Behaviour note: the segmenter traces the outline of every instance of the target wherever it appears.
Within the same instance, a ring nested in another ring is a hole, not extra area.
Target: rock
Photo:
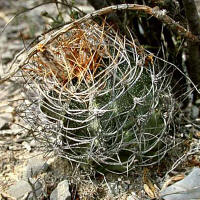
[[[13,56],[11,52],[9,51],[5,51],[7,52],[2,53],[2,64],[8,64],[13,58]]]
[[[133,196],[129,196],[128,195],[127,200],[135,200],[131,197]]]
[[[120,178],[118,178],[118,181],[114,182],[112,182],[108,183],[110,189],[110,193],[115,196],[119,195],[120,194],[128,191],[130,186],[130,183],[125,181],[121,181],[123,180]]]
[[[2,34],[0,38],[0,43],[2,44],[6,44],[7,40],[7,36],[4,34]],[[5,54],[5,49],[7,49],[7,45],[3,46],[1,48],[1,56],[4,52]],[[0,28],[2,25],[2,23],[1,25],[2,21],[0,18]]]
[[[24,30],[26,28],[26,24],[24,23],[23,23],[16,25],[8,26],[5,31],[7,32],[5,33],[18,33],[20,31]]]
[[[4,8],[5,9],[6,8],[10,8],[11,6],[9,1],[0,1],[0,8]]]
[[[71,200],[71,194],[69,190],[69,184],[67,180],[65,180],[61,182],[57,185],[56,189],[54,189],[50,196],[50,200]]]
[[[4,129],[5,125],[6,127],[9,121],[10,123],[12,120],[12,114],[10,113],[3,113],[1,114],[0,115],[0,130]]]
[[[31,139],[30,146],[32,147],[36,147],[40,145],[39,142],[34,139],[32,141]]]
[[[111,194],[116,195],[118,195],[120,192],[118,185],[118,183],[116,182],[112,182],[108,184],[110,186],[110,190]]]
[[[131,195],[130,194],[127,198],[127,200],[139,200],[138,195],[137,197],[136,193],[132,192]]]
[[[26,168],[23,175],[23,179],[31,178],[32,177],[36,176],[41,173],[45,172],[48,168],[48,165],[45,160],[44,161],[42,157],[37,158],[39,157],[35,157],[29,160]]]
[[[28,181],[21,180],[19,181],[15,184],[11,186],[10,187],[8,191],[7,192],[10,196],[18,200],[18,199],[22,199],[27,193],[29,194],[27,199],[30,200],[33,198],[33,193],[31,185],[28,182]],[[41,197],[40,196],[42,193],[42,184],[38,181],[33,180],[35,179],[30,179],[30,181],[33,185],[35,188],[35,192],[37,197]]]
[[[12,51],[16,52],[23,49],[23,44],[19,41],[12,41],[14,42],[10,43],[9,48],[10,51]]]
[[[199,199],[200,197],[200,189],[199,191],[200,185],[200,169],[196,167],[195,167],[190,174],[183,179],[184,180],[179,181],[163,190],[160,193],[160,197],[161,197],[166,200],[192,200]]]
[[[22,144],[27,151],[30,152],[31,151],[31,147],[29,143],[25,141],[23,142],[22,143]]]

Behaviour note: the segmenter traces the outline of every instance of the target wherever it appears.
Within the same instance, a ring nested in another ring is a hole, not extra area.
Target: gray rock
[[[139,199],[134,197],[134,196],[131,195],[127,197],[127,200],[139,200]]]
[[[182,180],[177,182],[174,184],[168,187],[160,192],[160,197],[161,197],[166,200],[189,200],[200,199],[200,169],[198,168],[194,168],[191,173]]]
[[[25,29],[26,28],[26,24],[24,23],[20,23],[22,24],[16,25],[8,26],[5,31],[7,32],[5,33],[16,33]]]
[[[16,42],[12,42],[9,46],[9,50],[11,51],[14,51],[15,52],[23,49],[23,44],[21,42],[15,41]]]
[[[120,188],[119,190],[118,183],[116,182],[110,182],[112,183],[108,183],[108,184],[110,188],[110,193],[114,195],[118,195],[120,192]]]
[[[67,180],[65,180],[63,181],[58,184],[56,189],[54,189],[50,196],[50,200],[71,200],[71,194],[69,190],[69,184]]]
[[[139,200],[139,199],[135,192],[132,192],[131,195],[130,194],[127,198],[127,200]]]
[[[7,126],[8,125],[6,124],[12,121],[12,114],[10,113],[3,113],[1,114],[0,115],[0,130],[5,129],[3,128]]]
[[[6,52],[2,54],[2,64],[8,64],[13,58],[13,56],[11,52],[10,51],[6,51]]]
[[[39,142],[34,139],[32,141],[31,139],[30,146],[32,147],[36,147],[40,145]]]
[[[23,142],[22,143],[22,144],[27,151],[30,152],[31,151],[31,147],[29,143],[25,141]]]
[[[7,8],[10,8],[11,7],[9,1],[0,1],[0,8],[5,8],[3,9]]]
[[[8,44],[6,43],[7,41],[7,36],[4,34],[2,34],[0,38],[0,42],[3,44]],[[6,52],[3,50],[7,49],[7,45],[2,46],[4,45],[2,45],[1,50],[1,56],[3,52]],[[2,21],[0,18],[0,28],[1,26]]]
[[[46,162],[42,157],[34,157],[29,160],[26,168],[23,175],[23,179],[31,178],[32,177],[36,176],[41,173],[45,172],[48,168],[49,165]]]
[[[27,199],[31,200],[33,197],[33,193],[31,185],[28,182],[28,181],[21,180],[19,181],[15,184],[11,186],[10,187],[8,191],[7,192],[10,196],[18,200],[22,199],[27,193],[29,194]],[[30,181],[33,185],[35,189],[36,196],[39,197],[42,193],[42,184],[38,181],[33,180],[35,179],[30,179]]]
[[[108,183],[109,187],[109,192],[113,195],[115,196],[125,192],[129,190],[130,186],[130,183],[126,181],[124,181],[120,178],[118,178],[118,181],[114,182],[112,182]]]

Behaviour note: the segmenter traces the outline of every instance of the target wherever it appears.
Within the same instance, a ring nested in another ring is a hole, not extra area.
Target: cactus
[[[130,169],[134,166],[152,164],[161,159],[173,143],[169,133],[175,105],[169,84],[171,80],[166,71],[171,67],[164,62],[135,44],[134,39],[130,40],[121,36],[110,27],[105,21],[100,25],[93,21],[90,21],[77,25],[65,33],[60,34],[47,44],[39,43],[36,47],[37,51],[31,58],[28,63],[21,69],[22,74],[26,81],[26,93],[29,98],[29,102],[23,105],[25,111],[23,116],[28,123],[33,127],[36,132],[35,136],[47,150],[53,150],[59,155],[66,158],[71,161],[88,164],[104,166],[109,170],[122,172]]]

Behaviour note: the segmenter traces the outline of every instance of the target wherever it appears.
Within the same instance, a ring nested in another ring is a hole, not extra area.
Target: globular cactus
[[[53,150],[60,156],[64,157],[71,161],[88,164],[97,164],[101,166],[105,166],[108,170],[121,172],[129,170],[133,167],[140,165],[148,165],[157,162],[161,159],[174,143],[169,133],[175,105],[171,92],[170,83],[170,77],[167,71],[170,67],[169,65],[152,54],[148,52],[134,42],[134,39],[130,40],[120,35],[110,26],[104,20],[101,25],[91,20],[80,24],[76,24],[66,32],[61,32],[48,42],[41,42],[35,46],[35,52],[27,63],[20,69],[26,81],[26,93],[29,100],[25,102],[22,106],[24,110],[23,115],[24,119],[31,125],[35,133],[34,136],[46,150]]]

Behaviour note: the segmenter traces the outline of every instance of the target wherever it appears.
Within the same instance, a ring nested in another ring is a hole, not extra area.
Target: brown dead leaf
[[[181,180],[184,179],[185,175],[184,177],[184,174],[180,174],[175,176],[174,176],[167,180],[166,181],[163,185],[162,189],[160,190],[163,190],[168,187],[168,186],[173,184],[173,183]]]
[[[171,178],[171,180],[175,182],[178,181],[182,180],[184,178],[184,174],[180,174],[178,175],[177,175]]]
[[[144,189],[146,193],[147,193],[150,198],[154,198],[157,197],[157,188],[155,188],[153,183],[152,182],[150,178],[149,171],[149,169],[148,168],[144,168],[143,177]]]
[[[155,198],[154,192],[153,192],[147,184],[144,184],[144,189],[147,194],[151,199]]]

